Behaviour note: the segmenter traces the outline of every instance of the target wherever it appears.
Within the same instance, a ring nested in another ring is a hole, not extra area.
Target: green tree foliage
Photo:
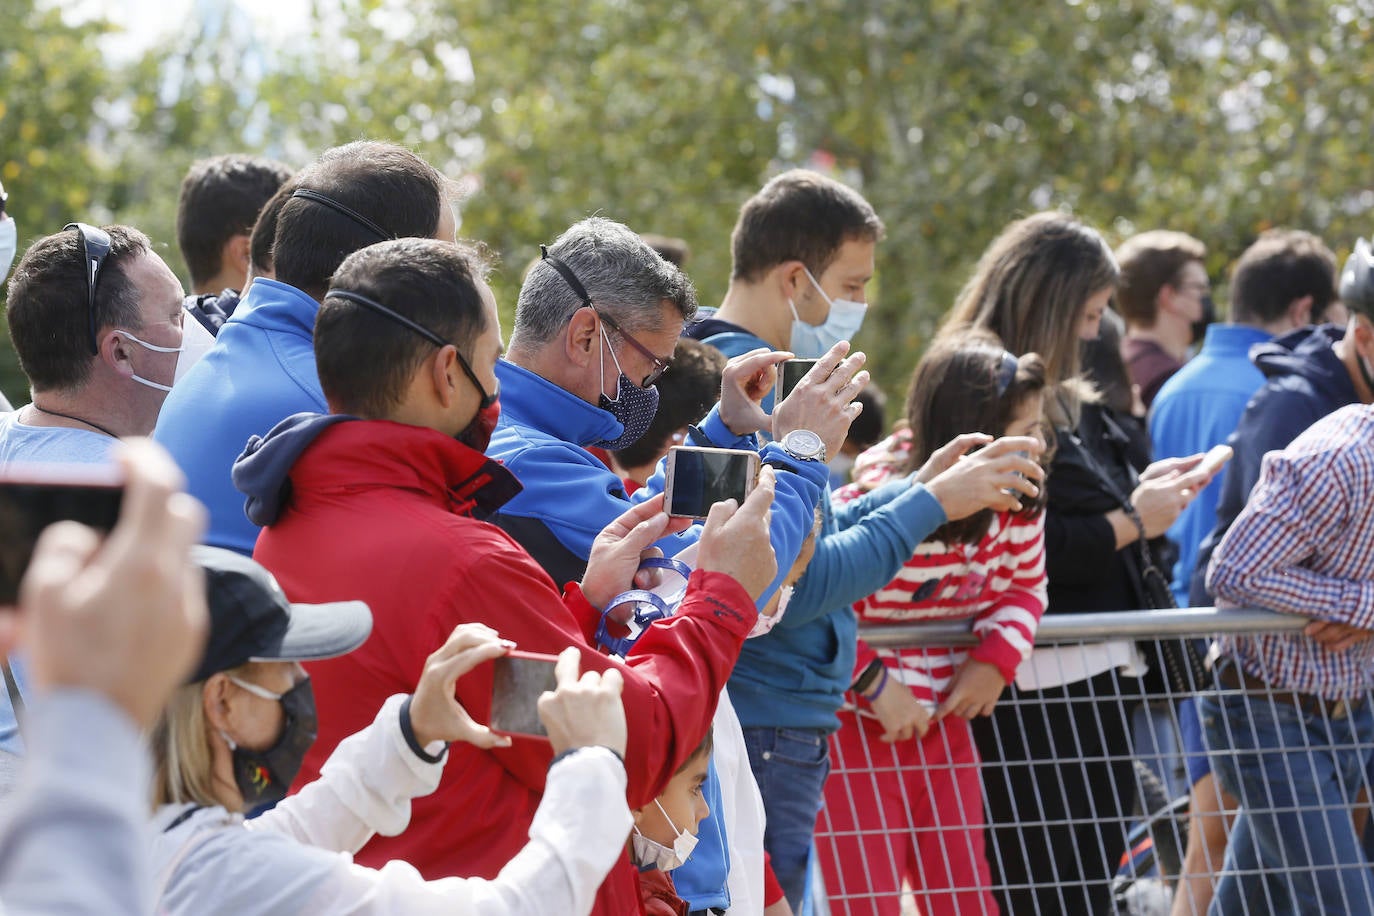
[[[28,225],[55,225],[86,205],[141,225],[160,241],[171,242],[171,216],[182,171],[197,156],[234,150],[263,151],[300,165],[329,145],[368,135],[412,145],[464,190],[462,234],[488,242],[504,259],[495,284],[507,320],[522,269],[538,248],[579,217],[600,212],[642,230],[682,236],[694,247],[689,269],[707,305],[719,301],[729,277],[728,234],[739,204],[776,170],[814,164],[860,186],[888,223],[870,318],[859,338],[885,388],[897,391],[987,242],[1012,218],[1049,207],[1070,208],[1117,240],[1139,229],[1170,226],[1207,240],[1214,280],[1262,228],[1293,225],[1322,233],[1339,252],[1371,228],[1371,43],[1374,0],[1197,0],[1066,0],[1030,5],[1001,0],[763,0],[753,3],[594,0],[572,5],[519,0],[355,0],[315,5],[316,28],[286,41],[234,26],[233,0],[196,4],[202,18],[119,74],[100,77],[92,43],[100,28],[74,29],[25,0],[0,0],[9,14],[0,53],[35,62],[0,116],[0,169],[32,168],[31,149],[64,163],[40,174],[44,204]],[[23,130],[40,131],[17,153],[12,141]]]

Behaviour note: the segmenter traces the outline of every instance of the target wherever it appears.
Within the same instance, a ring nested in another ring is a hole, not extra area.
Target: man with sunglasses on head
[[[176,373],[182,340],[182,289],[177,279],[140,231],[124,226],[96,227],[78,223],[34,243],[20,262],[10,282],[6,317],[14,349],[31,386],[31,403],[0,417],[0,464],[100,464],[109,461],[119,438],[149,435]],[[30,691],[24,656],[15,654],[2,666],[6,689],[0,696],[0,793],[9,785],[15,758],[25,752],[14,709]]]
[[[257,278],[220,331],[212,348],[170,395],[153,436],[171,452],[188,477],[188,490],[206,505],[211,515],[207,543],[251,554],[259,528],[245,517],[242,496],[234,489],[229,470],[250,436],[264,434],[284,418],[300,412],[323,412],[328,409],[317,375],[312,340],[316,314],[333,273],[349,253],[391,238],[418,237],[453,242],[457,227],[444,178],[431,166],[402,146],[374,141],[359,141],[329,150],[296,177],[291,195],[278,212],[273,250],[275,279]]]

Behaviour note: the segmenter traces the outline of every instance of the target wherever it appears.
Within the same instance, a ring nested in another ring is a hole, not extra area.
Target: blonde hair
[[[210,726],[204,713],[204,691],[206,680],[179,687],[171,696],[149,736],[155,769],[153,788],[153,805],[192,803],[215,807],[222,803],[213,788],[213,758],[209,734]],[[223,673],[246,679],[254,664],[248,663]]]

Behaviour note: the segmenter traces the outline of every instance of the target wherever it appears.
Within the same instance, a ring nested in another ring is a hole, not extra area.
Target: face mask
[[[214,344],[216,338],[196,318],[188,313],[184,318],[183,327],[183,342],[176,364],[173,385],[178,384],[191,368],[204,357]]]
[[[1196,344],[1202,342],[1205,337],[1207,327],[1217,320],[1215,303],[1210,295],[1206,295],[1201,298],[1202,310],[1201,318],[1191,324],[1192,343]]]
[[[623,426],[623,434],[613,439],[599,441],[591,444],[609,450],[615,450],[628,447],[641,439],[654,419],[659,401],[659,393],[656,387],[639,388],[623,372],[603,326],[601,330],[602,345],[601,358],[602,376],[604,379],[604,353],[609,349],[618,372],[616,398],[608,398],[603,392],[600,396],[598,406],[613,415]]]
[[[8,274],[9,269],[17,253],[17,225],[13,218],[7,218],[0,222],[0,282],[4,281]]]
[[[779,598],[773,618],[774,625],[781,620],[793,595],[795,586],[793,585],[784,585],[779,588]]]
[[[815,359],[824,356],[834,344],[842,340],[850,340],[860,329],[868,307],[866,303],[840,299],[831,299],[824,291],[809,270],[804,267],[807,276],[825,301],[830,305],[830,312],[822,325],[810,325],[800,319],[792,299],[787,299],[794,318],[789,349],[799,358]]]
[[[276,694],[259,686],[230,677],[235,684],[259,697],[280,701],[286,720],[278,740],[266,751],[255,751],[240,747],[226,734],[221,732],[232,751],[235,780],[244,801],[245,810],[280,801],[299,771],[305,755],[314,742],[317,734],[317,716],[310,679],[303,680],[283,694]]]
[[[179,353],[178,362],[180,362],[180,355],[186,347],[166,347],[153,344],[144,341],[125,331],[119,330],[115,332],[150,351],[164,353]],[[172,386],[155,382],[133,373],[130,377],[135,381],[151,388],[167,392],[172,391]],[[174,381],[177,376],[174,372]]]
[[[645,836],[635,826],[632,838],[632,860],[641,869],[656,868],[663,871],[669,871],[682,865],[690,856],[697,844],[698,837],[690,832],[680,832],[656,798],[655,804],[664,815],[665,819],[676,835],[673,847],[668,847],[654,841]]]
[[[479,452],[485,453],[500,417],[500,404],[498,399],[487,406],[480,408],[470,423],[455,437],[458,441]]]

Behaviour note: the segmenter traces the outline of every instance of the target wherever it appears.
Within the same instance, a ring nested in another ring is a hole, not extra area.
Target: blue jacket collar
[[[496,372],[500,385],[501,418],[499,426],[523,426],[581,446],[614,439],[623,433],[624,427],[612,414],[579,398],[546,379],[502,358],[497,364]]]
[[[1261,329],[1246,325],[1214,323],[1208,326],[1202,349],[1210,356],[1236,356],[1247,357],[1251,347],[1256,344],[1270,341],[1274,336]]]
[[[238,305],[227,323],[236,322],[298,333],[309,339],[313,337],[313,327],[320,303],[297,288],[281,282],[264,278],[255,278],[246,295]]]

